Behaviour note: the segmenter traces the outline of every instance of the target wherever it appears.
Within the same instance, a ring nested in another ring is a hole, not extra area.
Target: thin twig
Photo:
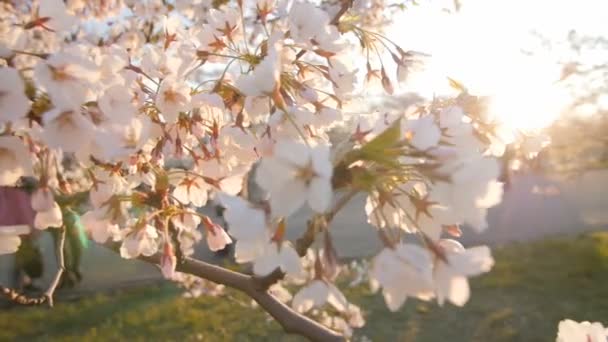
[[[55,291],[59,284],[65,269],[65,265],[64,250],[66,235],[66,228],[62,227],[61,235],[58,246],[56,251],[58,267],[54,278],[44,295],[47,299],[50,307],[53,307],[53,296]]]

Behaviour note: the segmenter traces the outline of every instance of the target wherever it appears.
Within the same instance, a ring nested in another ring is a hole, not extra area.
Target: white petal
[[[337,310],[341,312],[345,311],[347,306],[348,306],[348,302],[345,297],[342,293],[337,287],[332,284],[327,284],[329,292],[328,291],[328,296],[327,300],[329,304],[330,304]]]
[[[470,290],[467,278],[465,277],[452,277],[450,285],[448,295],[449,300],[456,306],[463,306],[468,301],[470,294]]]
[[[265,254],[255,259],[253,266],[253,273],[259,276],[264,276],[269,274],[275,270],[276,268],[281,266],[280,264],[281,260],[279,258],[277,250],[276,244],[272,244],[267,247]]]
[[[174,189],[173,193],[172,193],[175,198],[176,199],[183,204],[189,204],[190,202],[189,194],[188,189],[186,185],[179,185]]]
[[[136,237],[137,233],[133,232],[124,239],[122,244],[120,250],[121,257],[128,259],[135,258],[140,255],[140,240]]]
[[[235,261],[238,263],[244,263],[253,261],[265,253],[264,247],[266,244],[259,241],[249,240],[237,240],[235,247]]]
[[[395,312],[400,309],[405,302],[407,298],[406,292],[401,290],[397,288],[390,288],[384,287],[383,291],[383,295],[386,304],[390,311]]]
[[[207,202],[208,198],[207,192],[207,188],[208,187],[204,186],[200,188],[196,188],[195,186],[190,187],[190,192],[189,197],[192,204],[196,207],[200,207],[204,206]]]
[[[216,251],[223,250],[228,244],[233,243],[231,239],[222,227],[216,226],[213,233],[207,232],[207,241],[210,251]]]
[[[311,160],[311,152],[310,148],[306,145],[302,143],[295,142],[289,141],[279,141],[275,146],[274,156],[289,165],[295,167],[306,167]]]
[[[276,191],[271,193],[270,202],[272,213],[274,217],[287,217],[296,212],[303,205],[306,200],[306,194],[307,188],[303,181],[294,180],[286,185],[285,183],[283,188],[280,192]]]
[[[318,213],[322,213],[328,210],[331,203],[332,197],[332,193],[331,180],[328,178],[324,178],[316,177],[310,182],[310,187],[308,193],[308,204],[314,211]]]
[[[322,177],[329,179],[332,177],[333,169],[330,157],[330,152],[328,146],[324,145],[320,145],[315,147],[311,154],[313,168],[316,174]]]
[[[286,273],[291,276],[296,277],[300,276],[303,271],[299,255],[291,245],[286,242],[284,242],[279,253],[279,257],[281,261],[281,269]]]

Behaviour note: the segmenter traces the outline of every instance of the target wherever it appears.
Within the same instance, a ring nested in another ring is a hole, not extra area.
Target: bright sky
[[[510,128],[529,129],[541,128],[549,124],[558,116],[568,100],[568,95],[555,81],[560,78],[561,66],[557,64],[557,60],[571,54],[565,42],[568,32],[573,29],[582,34],[608,36],[608,0],[463,0],[460,13],[447,13],[441,8],[453,8],[453,1],[432,0],[417,7],[411,7],[396,18],[396,25],[387,32],[388,37],[397,37],[397,42],[405,48],[430,53],[432,57],[424,73],[413,80],[408,90],[420,92],[428,96],[450,91],[444,76],[449,76],[460,81],[477,94],[491,95],[493,99],[492,112]],[[533,37],[532,30],[556,43],[550,49],[539,49],[539,40]],[[535,51],[533,56],[525,55],[522,50]]]

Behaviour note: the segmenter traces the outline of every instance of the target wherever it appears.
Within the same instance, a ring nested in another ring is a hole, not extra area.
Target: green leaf
[[[467,93],[468,91],[466,87],[460,82],[456,80],[449,77],[448,78],[448,79],[450,87],[463,93]]]
[[[393,123],[383,132],[362,147],[360,151],[366,154],[369,152],[374,153],[380,152],[381,153],[397,144],[401,137],[401,119],[398,119]]]

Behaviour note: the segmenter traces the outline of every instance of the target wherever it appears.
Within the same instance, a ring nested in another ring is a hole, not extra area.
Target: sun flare
[[[396,23],[391,32],[403,46],[432,54],[432,60],[425,67],[424,74],[407,86],[409,91],[417,92],[429,98],[438,95],[448,94],[451,90],[447,85],[446,76],[458,80],[475,94],[490,97],[490,114],[510,130],[536,131],[552,124],[567,107],[572,97],[558,81],[561,73],[560,59],[570,53],[565,43],[544,47],[538,37],[542,37],[563,43],[570,28],[563,24],[562,18],[569,18],[571,26],[586,32],[595,32],[599,23],[598,14],[588,8],[604,8],[608,5],[570,6],[567,1],[540,1],[531,3],[524,0],[513,0],[519,4],[487,0],[466,0],[458,13],[441,11],[431,5],[409,8]],[[440,2],[438,7],[449,7],[452,1]],[[408,36],[407,32],[417,32]],[[519,11],[524,6],[526,11]],[[546,12],[551,7],[551,14]]]

